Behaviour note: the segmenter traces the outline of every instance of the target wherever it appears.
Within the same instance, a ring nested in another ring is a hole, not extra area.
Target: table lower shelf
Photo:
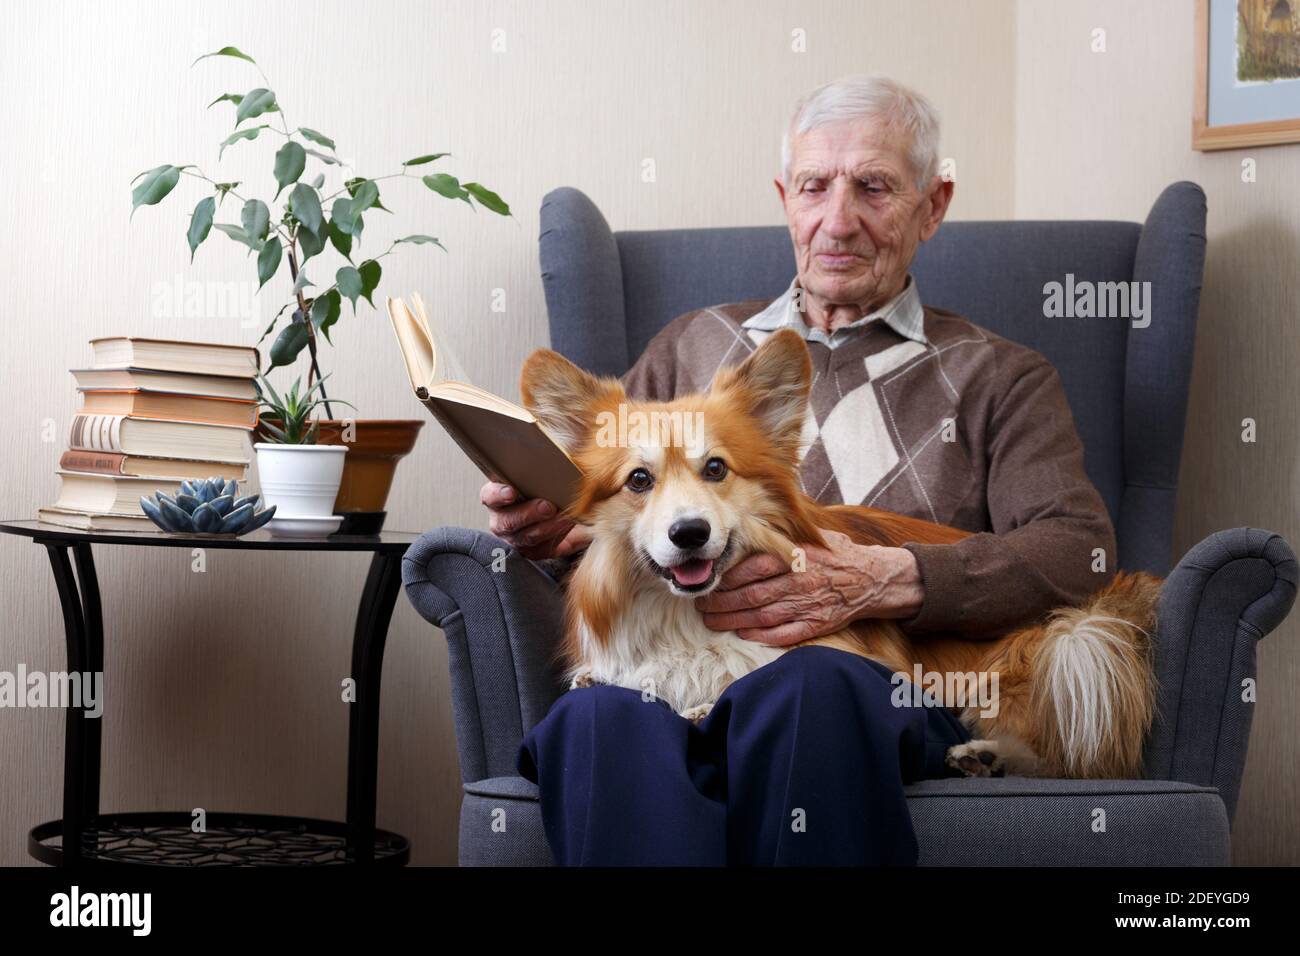
[[[347,848],[347,823],[286,816],[208,812],[205,832],[192,832],[193,814],[186,812],[131,812],[100,815],[84,830],[80,865],[158,867],[335,866],[352,864]],[[28,851],[35,860],[54,866],[63,865],[62,820],[39,824],[28,833]],[[373,865],[401,866],[409,862],[410,842],[399,834],[375,829]]]

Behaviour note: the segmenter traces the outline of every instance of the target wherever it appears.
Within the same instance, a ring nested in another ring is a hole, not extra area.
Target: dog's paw
[[[590,671],[583,671],[574,675],[571,681],[569,690],[594,686],[598,683]]]
[[[946,758],[947,765],[969,777],[1003,777],[1006,772],[1006,765],[999,751],[998,742],[993,740],[974,740],[967,743],[955,746],[948,750]]]
[[[681,713],[682,717],[696,724],[703,720],[712,710],[714,704],[710,703],[690,708]]]

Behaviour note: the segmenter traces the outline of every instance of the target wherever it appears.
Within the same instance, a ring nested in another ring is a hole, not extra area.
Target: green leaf
[[[424,176],[423,181],[426,186],[438,194],[450,199],[462,199],[472,206],[468,192],[462,188],[457,178],[448,174],[440,173]]]
[[[271,322],[263,333],[256,344],[260,346],[261,342],[266,338],[275,327],[284,311],[293,303],[285,303],[280,309],[273,318]],[[261,396],[260,388],[258,388],[258,395]],[[271,393],[275,394],[273,388]],[[255,386],[257,384],[255,379]],[[270,387],[268,382],[268,389]]]
[[[352,243],[352,238],[350,234],[342,230],[337,222],[331,221],[328,228],[330,241],[337,251],[350,261],[351,259],[350,255]]]
[[[335,165],[341,165],[340,161],[334,157],[313,149],[307,148],[304,152],[328,164]]]
[[[446,247],[436,238],[431,236],[419,234],[415,234],[396,240],[396,244],[406,243],[417,244],[433,244],[446,251]]]
[[[273,92],[264,88],[257,88],[244,95],[237,107],[236,116],[236,126],[248,119],[256,117],[270,111],[279,111]]]
[[[259,426],[263,431],[267,432],[274,441],[281,444],[295,444],[284,431],[272,424],[268,421],[264,421],[259,418]]]
[[[450,155],[449,153],[438,153],[423,155],[407,161],[402,164],[404,166],[413,166],[426,164]]]
[[[261,390],[260,386],[264,384],[266,391],[270,397],[270,404],[273,410],[280,412],[284,411],[285,403],[268,379],[262,376],[260,380],[258,391],[260,396]],[[301,324],[302,320],[300,320],[296,311],[293,321]],[[297,380],[292,385],[293,390],[296,391],[297,385]],[[264,403],[266,399],[261,399]]]
[[[357,269],[350,266],[346,266],[339,269],[336,274],[336,284],[339,292],[351,302],[355,314],[356,300],[363,292],[363,281],[360,273]]]
[[[318,331],[325,335],[326,340],[330,342],[329,329],[339,318],[341,311],[341,298],[338,290],[334,289],[319,297],[313,303],[311,309],[311,321]]]
[[[303,252],[302,263],[317,255],[323,250],[325,243],[324,229],[319,233],[314,233],[308,230],[299,230],[296,237],[298,245]]]
[[[378,186],[372,181],[368,180],[363,177],[355,177],[345,181],[344,185],[347,189],[351,197],[355,198],[362,185],[368,183],[376,188],[376,196],[370,208],[376,208],[387,212],[391,212],[382,203],[378,196]]]
[[[260,250],[262,246],[261,240],[251,236],[242,227],[231,224],[215,224],[214,228],[224,233],[234,240],[249,247],[251,250]]]
[[[481,204],[490,211],[505,216],[511,215],[508,204],[504,201],[495,192],[477,183],[472,182],[463,184],[463,188]]]
[[[132,191],[132,216],[139,206],[156,204],[168,195],[177,184],[182,167],[163,165],[143,173],[136,179],[144,178]]]
[[[377,260],[364,260],[358,270],[362,280],[362,294],[373,307],[374,303],[371,297],[378,285],[382,274],[382,268]]]
[[[208,196],[201,200],[194,209],[187,234],[187,239],[191,252],[191,260],[192,262],[197,248],[207,237],[211,231],[216,204],[214,197]]]
[[[279,267],[282,259],[282,246],[279,238],[273,236],[266,242],[258,256],[259,291],[271,277],[275,274]]]
[[[219,151],[219,158],[221,157],[226,147],[240,140],[253,140],[257,138],[261,130],[270,128],[268,124],[264,124],[259,126],[242,130],[238,130],[230,135],[220,144]]]
[[[318,195],[313,187],[299,182],[293,189],[290,196],[290,208],[295,218],[306,228],[311,232],[319,234],[321,230],[323,215]]]
[[[208,106],[208,108],[221,102],[228,101],[234,103],[237,107],[243,99],[243,94],[237,94],[227,93],[213,100]]]
[[[360,216],[368,209],[375,205],[379,198],[379,191],[377,185],[372,180],[362,180],[355,183],[355,189],[351,183],[347,186],[351,195],[351,213],[354,218]]]
[[[160,169],[167,167],[159,167],[157,168],[143,171],[132,178],[131,183],[133,185],[142,178],[156,172]],[[182,165],[184,166],[175,167],[178,171],[190,168],[190,165]]]
[[[279,187],[276,196],[289,184],[297,181],[305,167],[305,155],[304,148],[296,142],[288,141],[277,152],[275,157],[274,174]]]
[[[280,332],[270,350],[270,364],[268,371],[277,367],[291,364],[308,344],[310,335],[306,323],[295,321]]]
[[[265,238],[268,231],[270,219],[270,212],[266,203],[257,199],[250,199],[243,206],[241,212],[241,222],[246,234],[253,239],[260,240]]]
[[[310,141],[326,147],[331,150],[336,150],[336,143],[330,138],[314,130],[304,127],[300,127],[298,132]]]
[[[245,60],[256,65],[255,60],[235,47],[231,46],[227,46],[215,51],[198,57],[191,65],[195,65],[199,62],[207,58],[219,56],[233,57]]]
[[[300,291],[308,286],[315,285],[308,278],[305,270],[300,270],[291,291],[295,295]]]
[[[241,182],[228,182],[226,183],[217,183],[214,186],[219,195],[221,203],[225,201],[226,195],[238,186]]]
[[[332,223],[342,232],[351,236],[359,233],[358,224],[361,218],[353,210],[353,199],[341,197],[336,199],[332,208],[331,217]]]
[[[314,189],[319,190],[323,187],[325,179],[324,173],[316,175],[311,184]]]

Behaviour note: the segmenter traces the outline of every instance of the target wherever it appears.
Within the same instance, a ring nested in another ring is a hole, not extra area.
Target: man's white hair
[[[781,164],[783,182],[789,183],[791,139],[817,127],[844,120],[876,119],[910,135],[909,158],[918,189],[924,190],[938,171],[940,123],[938,112],[927,98],[893,79],[878,74],[848,76],[824,85],[805,95],[799,102],[782,139]]]

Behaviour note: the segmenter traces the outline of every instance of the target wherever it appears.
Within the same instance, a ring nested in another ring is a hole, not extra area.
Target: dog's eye
[[[643,468],[637,468],[630,473],[625,485],[631,491],[640,493],[648,490],[653,484],[653,479],[649,472]]]
[[[722,459],[714,457],[709,459],[705,465],[703,475],[710,480],[720,480],[725,477],[728,471],[727,465]]]

